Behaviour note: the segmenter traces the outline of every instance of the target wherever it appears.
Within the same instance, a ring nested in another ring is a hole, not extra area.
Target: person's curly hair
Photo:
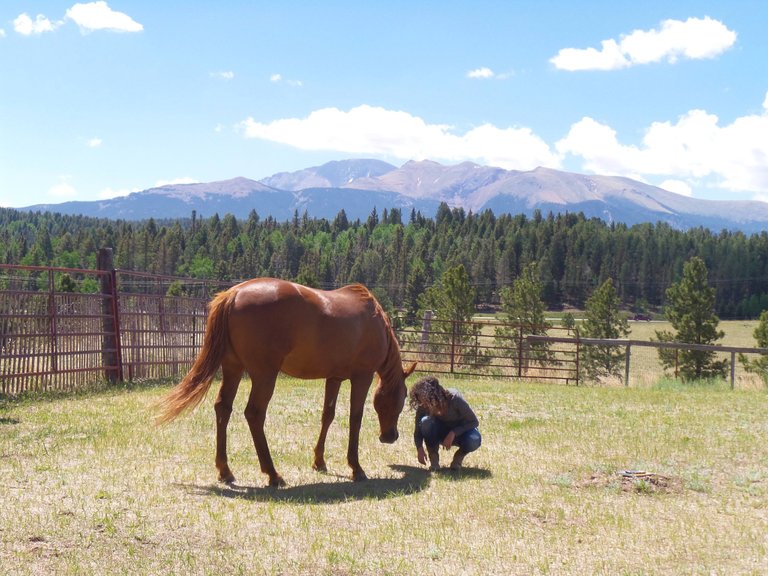
[[[432,414],[445,410],[452,394],[442,387],[436,377],[432,376],[428,376],[420,380],[413,385],[409,394],[409,405],[415,410],[421,408]]]

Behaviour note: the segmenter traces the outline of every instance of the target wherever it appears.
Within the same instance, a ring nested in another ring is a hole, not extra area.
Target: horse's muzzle
[[[380,442],[383,443],[392,444],[398,439],[399,435],[397,429],[393,429],[385,433],[382,433],[379,438]]]

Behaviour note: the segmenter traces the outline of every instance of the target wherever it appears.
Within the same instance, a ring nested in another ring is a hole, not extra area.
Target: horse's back
[[[233,288],[237,292],[229,323],[231,347],[248,370],[266,366],[300,378],[350,377],[352,373],[356,373],[376,370],[386,354],[386,337],[382,313],[370,293],[362,286],[349,286],[331,291],[317,290],[279,279],[261,278],[245,282]]]

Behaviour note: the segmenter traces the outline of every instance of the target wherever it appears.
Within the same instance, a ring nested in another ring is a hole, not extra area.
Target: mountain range
[[[162,186],[107,200],[33,205],[19,210],[45,211],[129,220],[187,218],[195,210],[199,216],[232,214],[244,220],[253,209],[262,217],[271,216],[280,222],[306,213],[311,217],[333,219],[343,208],[349,220],[366,219],[375,206],[380,215],[384,209],[399,208],[406,221],[413,208],[428,217],[433,217],[441,203],[476,213],[489,209],[496,214],[517,214],[582,212],[587,216],[630,225],[646,222],[663,222],[681,230],[701,226],[717,231],[724,229],[755,233],[768,229],[768,203],[753,201],[720,201],[696,199],[623,177],[578,174],[540,167],[530,171],[506,170],[467,162],[456,165],[444,165],[431,161],[410,161],[399,167],[378,160],[353,159],[332,162],[298,171],[278,173],[258,181],[241,177],[216,182]]]

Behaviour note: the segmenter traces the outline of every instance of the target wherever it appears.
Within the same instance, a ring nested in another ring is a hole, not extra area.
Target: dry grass
[[[210,397],[199,411],[159,430],[152,426],[149,408],[166,389],[120,390],[55,399],[0,404],[0,572],[11,574],[605,574],[764,574],[768,569],[768,398],[765,392],[700,388],[679,390],[582,388],[476,380],[442,382],[462,389],[480,416],[484,445],[467,459],[465,472],[429,474],[417,464],[410,440],[411,412],[403,413],[400,441],[392,446],[379,445],[373,409],[368,405],[361,438],[361,461],[371,480],[357,484],[350,482],[344,456],[346,449],[347,411],[340,407],[327,444],[328,475],[310,470],[311,450],[319,427],[321,383],[280,380],[266,423],[274,459],[290,486],[279,490],[265,488],[243,417],[234,417],[230,429],[230,460],[239,482],[231,488],[216,483],[213,462],[213,414]],[[625,470],[646,472],[621,476]],[[244,393],[236,410],[242,413]]]
[[[758,325],[758,321],[754,320],[721,320],[718,325],[718,329],[722,330],[725,334],[724,338],[717,343],[725,346],[746,347],[757,347],[757,343],[754,337],[754,330]],[[641,322],[630,322],[631,333],[629,338],[647,341],[652,340],[656,340],[656,331],[661,330],[667,330],[674,333],[674,329],[669,322],[663,321]]]

